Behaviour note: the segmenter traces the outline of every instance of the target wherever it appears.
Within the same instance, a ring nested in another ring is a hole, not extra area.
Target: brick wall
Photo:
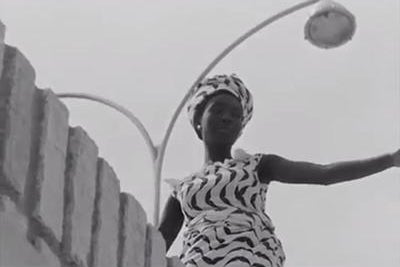
[[[4,44],[5,26],[0,22],[0,208],[0,267],[31,267],[35,266],[48,267],[152,267],[182,266],[177,259],[166,258],[164,240],[156,228],[147,222],[146,214],[134,196],[120,191],[120,184],[112,168],[106,160],[98,157],[98,148],[94,142],[81,127],[68,127],[68,110],[52,91],[38,89],[35,85],[35,71],[31,64],[17,48]]]

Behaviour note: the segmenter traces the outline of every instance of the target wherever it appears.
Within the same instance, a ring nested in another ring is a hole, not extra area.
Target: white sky
[[[293,0],[257,1],[221,0],[151,1],[27,1],[1,0],[0,5],[0,18],[7,27],[6,42],[19,48],[36,68],[38,86],[42,88],[50,87],[56,92],[82,92],[96,94],[113,100],[127,107],[141,119],[156,142],[160,141],[174,110],[194,80],[208,63],[227,45],[245,31],[267,17],[298,2]],[[237,145],[249,152],[275,153],[296,160],[304,160],[323,163],[369,157],[396,150],[399,146],[400,76],[400,0],[342,0],[343,4],[356,15],[358,28],[354,40],[342,47],[326,51],[312,46],[303,38],[303,26],[310,11],[300,11],[262,31],[238,48],[215,69],[213,73],[237,73],[246,83],[255,96],[255,115]],[[267,199],[267,211],[271,216],[288,257],[286,267],[345,267],[400,266],[400,182],[398,169],[392,169],[362,180],[325,187],[304,185],[271,184]],[[152,222],[153,184],[150,160],[145,144],[137,130],[123,117],[106,107],[82,100],[67,100],[71,125],[82,125],[99,146],[101,155],[113,166],[121,182],[122,190],[134,194],[148,213],[148,220]],[[168,146],[162,178],[180,178],[202,166],[203,149],[193,132],[185,114],[179,118]],[[169,193],[169,188],[162,185],[162,206]],[[172,250],[172,254],[177,254],[181,246],[178,240]]]

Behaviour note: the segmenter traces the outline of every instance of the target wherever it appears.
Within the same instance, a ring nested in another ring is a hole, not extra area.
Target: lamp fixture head
[[[344,44],[352,38],[355,32],[356,24],[354,15],[341,5],[331,0],[321,0],[315,7],[305,26],[304,33],[305,31],[305,38],[313,44],[318,47],[327,49],[337,47]]]

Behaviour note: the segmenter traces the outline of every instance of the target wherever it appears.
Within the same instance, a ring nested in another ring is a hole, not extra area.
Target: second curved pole
[[[130,120],[138,129],[144,138],[150,153],[153,163],[155,163],[157,158],[157,148],[154,144],[149,134],[144,126],[138,118],[130,111],[124,107],[112,101],[99,96],[89,94],[81,93],[60,93],[56,95],[60,98],[72,98],[85,99],[104,104],[116,110],[122,114]]]
[[[182,109],[188,100],[195,92],[196,87],[210,72],[214,67],[234,49],[246,40],[251,36],[270,24],[290,14],[308,6],[310,6],[322,0],[307,0],[309,1],[302,2],[282,11],[271,17],[263,21],[245,33],[233,42],[220,53],[204,70],[198,77],[192,85],[178,106],[167,128],[167,130],[157,153],[155,176],[155,191],[154,224],[158,225],[159,221],[160,199],[161,170],[167,144],[173,128],[178,117]]]

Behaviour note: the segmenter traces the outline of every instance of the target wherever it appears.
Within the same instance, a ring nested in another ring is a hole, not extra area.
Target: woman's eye
[[[241,114],[239,112],[235,112],[231,115],[235,118],[241,118]]]
[[[242,116],[242,115],[241,111],[237,109],[233,109],[232,111],[231,109],[231,116],[234,118],[241,118]]]
[[[218,107],[211,109],[212,112],[216,114],[220,114],[224,111],[223,110],[221,107]]]

